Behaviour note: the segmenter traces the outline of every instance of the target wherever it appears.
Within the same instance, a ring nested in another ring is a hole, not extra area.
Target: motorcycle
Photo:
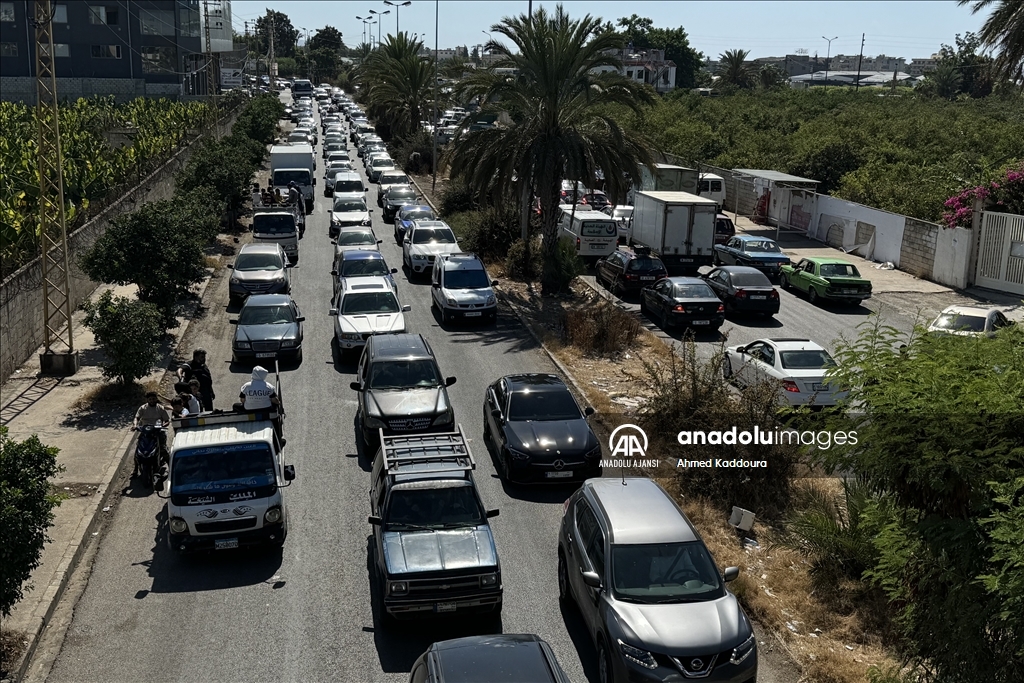
[[[167,429],[161,423],[155,425],[141,425],[135,429],[140,432],[137,441],[134,459],[136,471],[139,471],[146,486],[155,489],[160,479],[161,434]]]

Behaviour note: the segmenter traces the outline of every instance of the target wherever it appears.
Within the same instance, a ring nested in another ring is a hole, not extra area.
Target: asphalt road
[[[86,587],[48,679],[53,682],[118,681],[406,681],[412,663],[433,641],[481,632],[481,624],[469,621],[388,631],[375,624],[368,559],[370,528],[368,523],[369,460],[357,444],[354,396],[348,385],[354,377],[354,360],[337,365],[332,357],[333,322],[329,316],[333,249],[327,234],[327,202],[318,183],[317,203],[300,246],[300,265],[292,270],[293,296],[306,317],[303,364],[282,373],[281,390],[288,410],[286,461],[296,465],[297,479],[286,492],[290,516],[290,536],[281,554],[247,552],[180,558],[170,555],[163,538],[164,502],[146,490],[129,491],[120,501],[101,543]],[[555,542],[563,504],[572,488],[510,489],[502,485],[482,440],[481,403],[485,386],[499,376],[515,372],[555,372],[555,368],[508,310],[501,310],[496,327],[443,329],[429,307],[428,285],[399,276],[399,297],[413,308],[406,316],[410,331],[424,334],[435,350],[442,372],[459,380],[449,391],[459,421],[471,438],[477,462],[476,476],[486,508],[498,507],[502,513],[492,523],[503,570],[505,594],[502,630],[508,633],[537,633],[551,644],[561,664],[574,681],[596,680],[595,653],[574,609],[561,611],[557,597]],[[209,285],[206,316],[198,322],[192,346],[206,346],[218,395],[216,407],[229,408],[250,370],[229,363],[233,328],[228,323],[227,270],[222,270]],[[388,263],[400,268],[401,253],[375,205],[373,223]],[[761,656],[761,683],[791,683],[798,677],[791,667]],[[831,320],[823,313],[818,325]]]

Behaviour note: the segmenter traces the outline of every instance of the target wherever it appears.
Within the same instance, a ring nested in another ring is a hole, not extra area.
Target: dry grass
[[[130,406],[137,406],[145,402],[145,394],[150,391],[159,391],[160,387],[158,381],[150,381],[143,384],[124,385],[116,383],[105,383],[88,390],[70,406],[73,411],[81,411],[93,409],[100,405],[106,407],[123,405]]]
[[[22,654],[26,649],[29,642],[25,634],[8,630],[2,630],[0,633],[0,679],[5,680],[13,678],[13,673],[12,668],[18,661]]]
[[[221,261],[221,257],[217,256],[205,256],[205,267],[211,269],[215,271],[220,268]]]

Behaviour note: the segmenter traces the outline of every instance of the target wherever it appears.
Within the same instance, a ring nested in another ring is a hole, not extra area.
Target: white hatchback
[[[773,381],[779,383],[779,402],[793,406],[806,405],[816,407],[833,406],[848,393],[838,389],[826,376],[836,365],[835,361],[822,346],[808,339],[760,339],[745,345],[727,347],[724,369],[725,378],[734,380],[739,386],[752,386],[765,381]]]

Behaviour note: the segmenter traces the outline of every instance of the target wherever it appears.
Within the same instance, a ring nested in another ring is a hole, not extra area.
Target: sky
[[[956,34],[979,30],[986,15],[972,15],[969,6],[959,7],[954,0],[885,1],[852,0],[808,1],[646,1],[566,0],[563,4],[571,16],[589,14],[613,21],[633,13],[653,19],[655,27],[684,27],[694,48],[713,58],[728,49],[749,49],[751,58],[792,54],[801,49],[824,56],[830,51],[826,38],[837,38],[831,42],[830,54],[859,54],[862,32],[865,36],[864,53],[871,56],[881,54],[908,59],[931,56],[943,43],[952,45]],[[431,49],[435,44],[435,3],[439,8],[437,41],[441,49],[463,45],[471,47],[488,41],[487,31],[505,16],[527,12],[528,0],[413,0],[410,6],[400,8],[399,25],[402,31],[426,34],[424,41]],[[259,0],[232,0],[232,20],[236,32],[243,33],[246,20],[252,23],[270,7],[288,15],[294,27],[311,31],[330,24],[342,32],[346,45],[353,46],[362,41],[364,25],[356,16],[367,17],[370,10],[390,12],[379,26],[382,36],[396,31],[396,9],[378,0],[278,0],[272,3]],[[557,3],[535,0],[532,6],[553,9]]]

